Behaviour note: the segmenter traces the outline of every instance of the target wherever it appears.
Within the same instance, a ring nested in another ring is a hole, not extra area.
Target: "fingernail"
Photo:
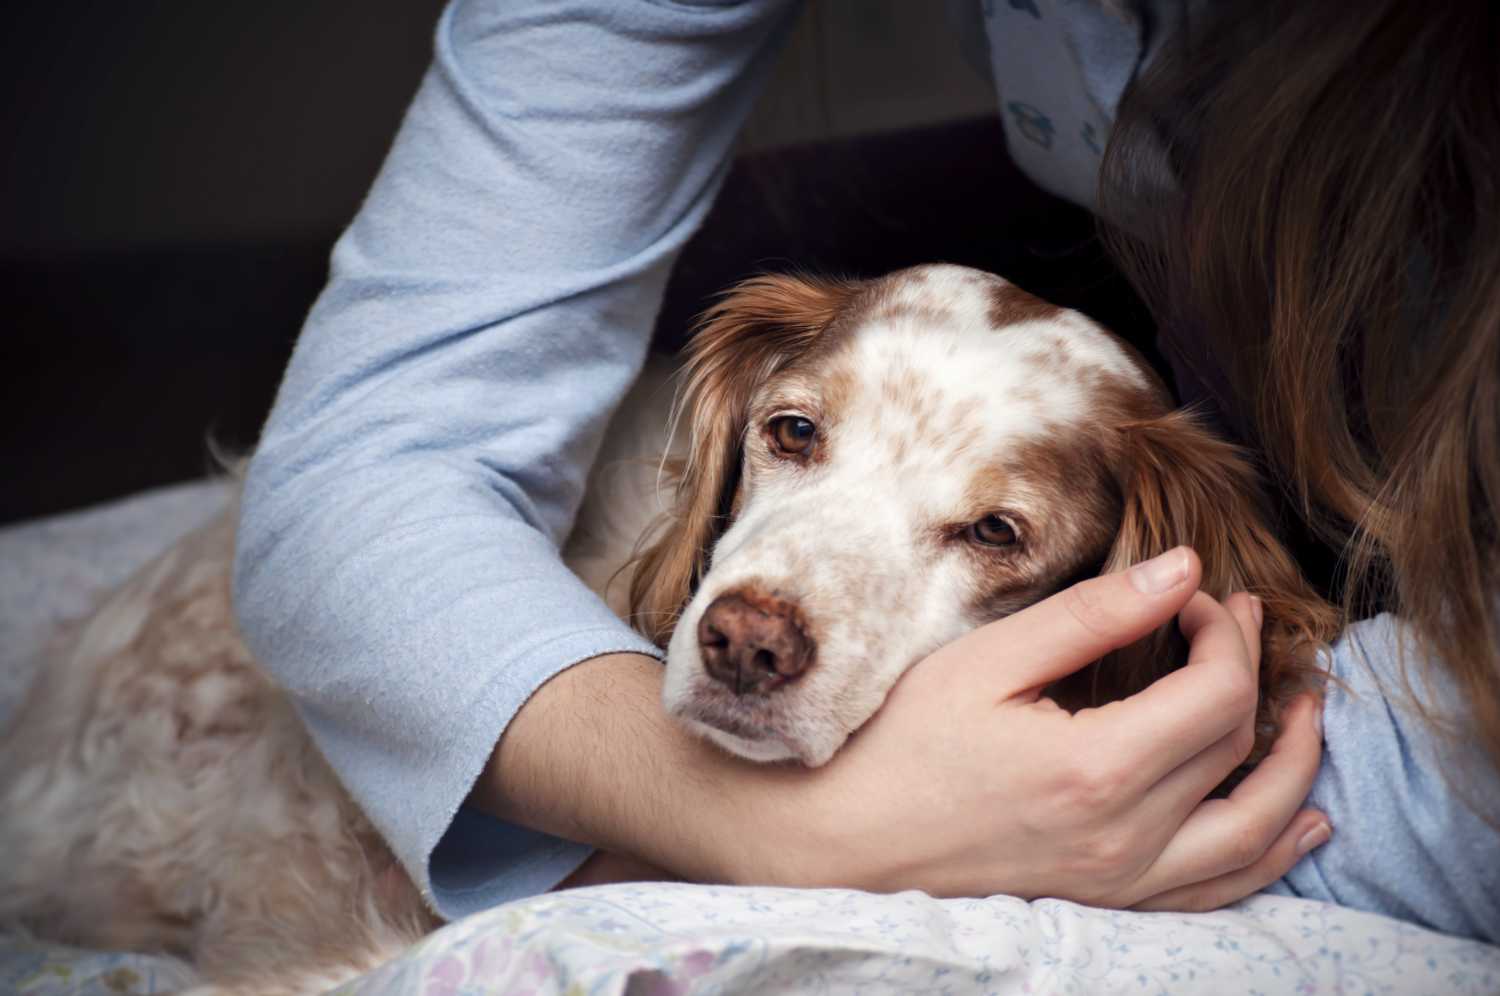
[[[1320,822],[1300,838],[1297,845],[1297,852],[1299,856],[1307,854],[1311,850],[1324,844],[1331,838],[1331,828],[1327,822]]]
[[[1159,594],[1170,590],[1180,584],[1188,574],[1188,556],[1184,549],[1178,548],[1133,566],[1128,572],[1132,586],[1142,594]]]
[[[1252,615],[1257,627],[1263,626],[1264,614],[1263,600],[1258,596],[1250,595]]]

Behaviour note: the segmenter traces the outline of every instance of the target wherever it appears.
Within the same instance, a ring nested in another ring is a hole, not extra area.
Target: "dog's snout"
[[[707,607],[698,625],[699,643],[704,665],[710,676],[733,689],[737,694],[762,693],[795,679],[807,670],[813,661],[815,644],[802,625],[795,603],[745,590],[722,594]]]

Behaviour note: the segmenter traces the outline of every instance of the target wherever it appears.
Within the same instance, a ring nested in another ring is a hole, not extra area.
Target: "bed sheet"
[[[450,924],[387,965],[336,990],[342,996],[375,993],[397,996],[508,996],[524,994],[859,993],[880,994],[1204,994],[1389,994],[1393,996],[1492,996],[1500,991],[1500,950],[1376,916],[1305,900],[1262,895],[1212,914],[1154,914],[1096,910],[1057,900],[937,900],[920,893],[876,895],[840,890],[798,890],[644,884],[599,887],[517,901]],[[36,996],[98,996],[173,991],[191,977],[184,967],[167,959],[78,951],[13,940],[0,940],[0,990]]]

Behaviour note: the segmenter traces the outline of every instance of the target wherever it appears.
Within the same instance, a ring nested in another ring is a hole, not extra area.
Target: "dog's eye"
[[[1018,540],[1017,532],[1011,523],[999,515],[991,514],[973,523],[969,528],[970,537],[976,542],[987,546],[1006,547],[1015,545]]]
[[[781,416],[771,420],[768,426],[772,440],[777,450],[786,455],[804,455],[810,450],[816,435],[816,428],[813,422],[801,416]]]

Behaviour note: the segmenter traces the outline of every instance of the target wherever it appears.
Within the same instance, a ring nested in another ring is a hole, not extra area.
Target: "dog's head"
[[[668,711],[731,751],[747,758],[822,764],[876,711],[902,672],[942,644],[1102,570],[1117,570],[1186,542],[1204,562],[1204,588],[1219,597],[1248,588],[1266,601],[1268,708],[1274,708],[1332,619],[1265,525],[1253,474],[1236,452],[1172,409],[1164,388],[1135,353],[1084,316],[1045,303],[994,275],[932,264],[863,283],[769,276],[742,283],[709,312],[691,347],[683,406],[690,448],[673,511],[637,564],[632,605],[649,634],[669,647],[664,696]],[[1110,698],[1139,688],[1171,667],[1167,631],[1095,665],[1087,695]]]

